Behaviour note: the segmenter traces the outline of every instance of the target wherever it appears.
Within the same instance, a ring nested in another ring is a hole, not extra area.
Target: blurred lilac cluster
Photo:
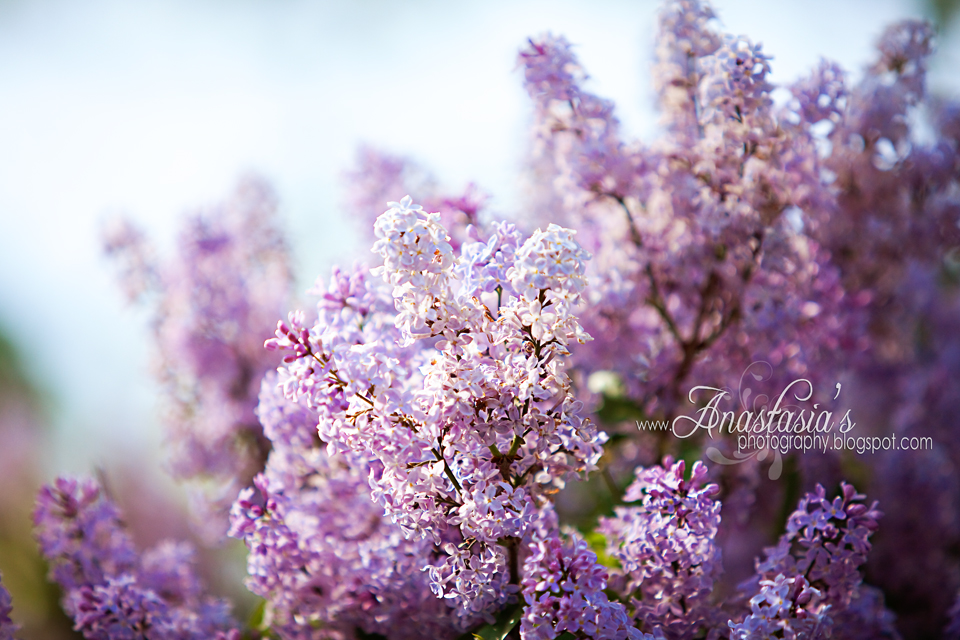
[[[138,553],[124,527],[118,509],[95,481],[60,478],[53,485],[44,487],[38,498],[34,519],[36,535],[42,552],[50,564],[50,576],[63,589],[63,609],[76,621],[75,629],[92,639],[145,638],[170,640],[205,639],[229,640],[236,637],[235,623],[230,617],[228,603],[205,594],[193,567],[193,550],[188,544],[166,541],[142,554]]]
[[[289,312],[289,262],[269,188],[247,180],[226,205],[189,220],[176,259],[160,265],[138,230],[121,223],[107,238],[129,295],[153,303],[160,376],[168,401],[172,472],[204,488],[205,530],[239,539],[247,546],[247,588],[263,600],[262,613],[241,630],[224,601],[205,594],[186,544],[167,542],[139,555],[104,489],[93,481],[60,479],[39,494],[35,532],[76,629],[89,638],[495,638],[696,639],[929,637],[960,632],[960,441],[954,434],[960,403],[960,105],[928,98],[923,79],[934,31],[920,21],[894,24],[880,38],[878,59],[856,86],[827,60],[794,85],[780,89],[770,82],[771,57],[757,43],[719,32],[712,8],[698,0],[670,0],[661,11],[654,77],[663,119],[663,137],[648,145],[622,140],[612,102],[594,95],[567,39],[549,34],[529,41],[518,58],[534,108],[528,216],[493,221],[474,186],[461,196],[443,196],[426,173],[405,160],[363,149],[348,206],[366,224],[374,258],[316,283],[316,310]],[[920,451],[885,450],[861,457],[838,450],[726,458],[713,433],[638,432],[636,419],[670,422],[697,409],[694,385],[727,391],[760,415],[774,391],[806,380],[811,404],[856,416],[857,435],[924,436],[932,445]],[[0,638],[13,637],[9,596],[0,585]],[[744,378],[758,362],[766,366],[762,388],[743,390]],[[883,515],[846,481],[851,479],[885,505]]]
[[[278,224],[276,198],[271,188],[259,178],[246,178],[227,201],[211,210],[199,212],[187,221],[178,242],[178,254],[162,263],[140,229],[127,220],[119,220],[106,230],[105,251],[119,267],[122,286],[130,299],[152,306],[156,351],[156,373],[165,394],[165,422],[170,446],[169,467],[174,478],[192,480],[197,521],[207,524],[207,537],[216,539],[226,531],[225,516],[239,489],[249,485],[254,475],[262,470],[270,447],[255,414],[263,374],[277,366],[279,360],[263,349],[263,341],[270,336],[270,327],[289,303],[292,282],[288,248]]]

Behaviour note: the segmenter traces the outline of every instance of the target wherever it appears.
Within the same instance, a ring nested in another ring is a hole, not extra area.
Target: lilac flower
[[[803,575],[788,578],[782,574],[778,574],[773,580],[760,580],[761,591],[750,600],[751,613],[743,622],[736,624],[730,622],[731,638],[738,640],[766,639],[783,637],[793,639],[830,637],[831,618],[826,614],[828,607],[821,610],[808,607],[811,600],[820,595],[819,591],[811,587]]]
[[[833,636],[844,638],[872,638],[868,630],[873,627],[886,637],[897,636],[892,626],[892,618],[877,598],[876,591],[863,586],[860,570],[871,547],[869,537],[877,530],[880,513],[875,502],[869,507],[861,501],[866,497],[856,492],[852,485],[842,483],[840,495],[832,500],[827,498],[824,488],[818,484],[816,491],[805,495],[787,521],[786,529],[777,546],[765,550],[766,559],[756,561],[757,576],[742,585],[740,589],[759,592],[750,599],[751,613],[739,623],[730,622],[732,638],[768,637],[776,631],[786,637],[825,636],[827,627],[833,626]]]
[[[722,123],[732,119],[746,125],[753,116],[768,110],[772,103],[769,94],[773,87],[765,78],[770,71],[769,58],[761,52],[761,45],[755,45],[745,39],[727,36],[717,51],[702,60],[702,78],[699,84],[701,110],[701,124],[717,119]]]
[[[527,604],[521,622],[521,635],[524,639],[539,640],[551,640],[565,633],[581,638],[600,638],[614,640],[655,638],[653,634],[643,634],[634,627],[622,604],[609,601],[604,589],[607,585],[607,570],[598,564],[596,555],[582,538],[573,534],[565,541],[557,529],[556,516],[546,511],[540,526],[534,531],[523,568],[522,593]]]
[[[451,234],[450,243],[454,250],[459,250],[462,244],[470,241],[469,230],[471,226],[483,226],[487,197],[473,184],[468,185],[463,193],[453,195],[443,192],[437,187],[435,178],[427,171],[410,159],[383,153],[366,146],[359,150],[355,169],[346,174],[351,196],[347,203],[347,208],[360,223],[360,231],[369,238],[375,221],[382,211],[382,205],[399,194],[411,194],[415,200],[424,204],[429,210],[437,212],[444,227]]]
[[[662,11],[659,48],[664,104],[672,123],[663,139],[650,148],[621,141],[612,105],[580,88],[584,77],[565,39],[549,36],[533,42],[520,56],[537,116],[532,169],[541,188],[535,195],[535,214],[544,222],[558,219],[579,232],[584,246],[598,257],[587,274],[593,285],[581,316],[584,328],[598,339],[574,353],[578,368],[586,375],[599,370],[614,372],[624,382],[626,393],[646,415],[671,418],[684,401],[682,389],[690,379],[709,380],[719,388],[737,388],[740,374],[754,361],[770,361],[779,378],[770,384],[828,372],[837,346],[855,317],[837,313],[844,294],[828,253],[790,221],[788,212],[812,206],[823,188],[816,145],[809,129],[788,123],[797,114],[775,109],[770,97],[769,56],[745,39],[724,38],[711,30],[712,11],[703,3],[672,2]]]
[[[50,578],[56,581],[67,592],[83,585],[102,584],[108,576],[132,572],[136,564],[136,553],[132,541],[122,525],[119,511],[114,503],[103,496],[101,487],[91,480],[82,480],[60,477],[52,485],[44,486],[39,493],[34,518],[36,535],[41,551],[50,564]]]
[[[639,506],[616,507],[616,518],[601,518],[597,531],[606,537],[608,554],[619,563],[612,585],[622,596],[639,628],[650,631],[659,628],[666,638],[691,638],[722,623],[711,600],[713,587],[722,570],[720,549],[715,542],[720,521],[720,503],[712,498],[720,491],[716,484],[706,484],[707,469],[700,461],[694,464],[689,481],[684,478],[685,463],[667,458],[662,466],[636,470],[636,479],[624,496],[626,502],[640,502]]]
[[[832,177],[830,206],[811,208],[806,220],[816,241],[831,254],[846,293],[845,314],[854,305],[862,319],[845,340],[860,415],[869,415],[875,433],[934,437],[934,450],[919,452],[891,452],[877,458],[872,491],[890,509],[868,572],[892,602],[900,603],[899,626],[905,633],[918,637],[939,634],[950,603],[949,594],[958,587],[955,547],[960,534],[955,504],[956,484],[951,478],[960,459],[951,436],[942,431],[960,408],[960,394],[949,372],[956,370],[955,328],[957,289],[951,257],[960,243],[957,189],[958,148],[952,135],[956,103],[932,100],[926,95],[925,72],[933,41],[932,27],[918,21],[905,21],[887,28],[878,43],[878,56],[860,84],[847,90],[846,105],[822,143],[823,166]],[[903,554],[904,540],[910,540],[911,554]],[[933,139],[917,135],[926,126]],[[927,527],[917,527],[916,522],[932,523]],[[922,537],[939,533],[924,543]]]
[[[5,589],[0,580],[0,640],[13,640],[15,632],[20,628],[10,618],[10,614],[12,610],[12,604],[9,592]]]
[[[264,379],[258,412],[273,446],[265,471],[255,479],[255,489],[245,489],[233,507],[231,535],[243,540],[249,548],[247,587],[266,600],[265,625],[285,638],[329,637],[331,633],[353,638],[355,630],[397,638],[452,637],[459,634],[459,628],[473,620],[458,621],[455,611],[431,592],[428,575],[420,570],[436,558],[435,546],[427,540],[406,540],[399,527],[383,516],[383,509],[370,499],[368,475],[378,472],[378,465],[351,454],[328,455],[317,436],[317,414],[302,405],[290,402],[283,395],[274,373]]]
[[[514,225],[504,222],[497,225],[486,242],[481,242],[476,228],[472,226],[469,232],[472,241],[461,248],[461,256],[458,275],[462,283],[458,294],[461,298],[488,293],[493,293],[499,289],[498,298],[502,298],[504,292],[517,295],[507,276],[507,269],[512,265],[517,251],[523,240],[522,234]]]
[[[138,557],[129,536],[123,528],[118,509],[94,481],[58,478],[52,486],[45,486],[40,492],[34,517],[37,538],[43,553],[50,565],[50,575],[64,591],[63,604],[65,610],[75,621],[75,629],[91,639],[142,638],[150,640],[178,640],[211,638],[227,632],[234,625],[226,602],[204,594],[193,568],[193,551],[188,545],[166,542]]]
[[[520,243],[511,229],[500,226],[494,239],[463,246],[462,256],[474,256],[513,235],[516,248],[499,254],[507,283],[490,307],[480,297],[463,295],[454,274],[464,272],[438,216],[403,198],[377,220],[375,249],[384,263],[373,271],[382,281],[370,281],[358,272],[349,277],[355,292],[346,298],[332,293],[342,290],[345,274],[336,275],[320,307],[320,320],[311,328],[295,313],[267,346],[291,351],[279,378],[287,396],[318,412],[320,435],[331,455],[337,451],[361,457],[377,469],[368,478],[372,495],[407,536],[427,539],[444,550],[443,557],[426,563],[434,591],[454,599],[467,616],[499,607],[519,584],[517,552],[543,499],[571,478],[595,468],[603,439],[589,422],[580,420],[562,368],[567,344],[588,340],[572,313],[585,284],[582,265],[587,256],[569,231],[553,225]],[[365,300],[359,307],[349,300]]]
[[[822,59],[819,65],[810,75],[791,86],[791,91],[797,101],[799,116],[803,121],[812,125],[827,120],[835,124],[840,121],[843,115],[848,95],[844,71],[836,64]]]
[[[702,73],[699,68],[701,59],[716,52],[720,45],[722,38],[710,27],[715,15],[709,3],[696,0],[682,0],[664,3],[660,11],[656,45],[656,64],[653,77],[665,125],[679,135],[696,136],[699,128],[699,107],[697,103],[697,90]]]

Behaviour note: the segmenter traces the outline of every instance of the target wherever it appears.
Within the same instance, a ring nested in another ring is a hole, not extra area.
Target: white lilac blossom
[[[75,620],[75,629],[91,640],[139,639],[150,640],[198,640],[211,638],[234,640],[238,637],[228,602],[205,594],[194,572],[193,549],[184,543],[164,542],[140,556],[122,523],[119,510],[104,494],[99,485],[91,480],[60,478],[40,491],[34,516],[37,538],[42,552],[50,566],[50,576],[63,590],[63,608]]]

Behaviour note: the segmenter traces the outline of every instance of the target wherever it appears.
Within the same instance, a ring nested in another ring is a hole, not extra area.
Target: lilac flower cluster
[[[868,571],[891,600],[902,604],[901,629],[917,637],[940,634],[953,594],[958,588],[960,525],[956,507],[956,470],[960,457],[952,427],[960,407],[960,387],[955,383],[960,360],[956,346],[957,290],[955,259],[960,242],[958,183],[960,156],[957,103],[929,98],[924,74],[935,42],[932,26],[918,21],[905,21],[887,28],[879,40],[877,57],[859,84],[840,91],[838,74],[821,72],[823,89],[815,100],[828,105],[836,94],[843,97],[822,140],[824,169],[831,182],[825,206],[810,210],[806,219],[816,240],[829,250],[850,304],[859,305],[863,328],[850,338],[850,367],[857,395],[865,399],[859,413],[870,416],[874,432],[933,437],[934,449],[923,452],[892,452],[878,458],[871,493],[888,506],[883,535],[878,536]],[[911,554],[903,554],[904,540],[910,540]]]
[[[469,241],[468,230],[472,227],[483,226],[486,221],[486,196],[472,183],[461,193],[455,194],[445,193],[438,188],[435,178],[426,170],[410,159],[380,152],[368,147],[359,149],[356,167],[345,176],[351,187],[346,207],[361,224],[359,230],[366,236],[370,235],[374,222],[382,212],[383,204],[401,194],[409,194],[431,211],[439,213],[442,224],[449,234],[452,248],[457,251],[463,243]]]
[[[249,548],[247,588],[267,600],[264,625],[288,638],[353,637],[355,630],[399,638],[452,637],[458,626],[451,608],[432,594],[427,576],[421,569],[437,557],[433,543],[419,539],[407,540],[398,526],[383,516],[383,509],[371,500],[367,476],[378,468],[377,463],[346,452],[329,455],[317,436],[317,414],[284,398],[274,373],[264,378],[258,414],[273,447],[264,472],[255,478],[255,488],[244,489],[232,509],[230,535],[242,539]]]
[[[18,625],[14,624],[10,618],[10,614],[12,610],[11,598],[9,592],[5,589],[0,580],[0,640],[13,640],[14,635],[19,628]]]
[[[701,462],[694,463],[689,480],[684,478],[685,464],[682,460],[674,463],[668,456],[662,466],[636,469],[636,479],[628,488],[624,496],[625,502],[639,502],[639,506],[617,507],[615,518],[602,518],[596,530],[606,537],[608,554],[618,562],[612,587],[628,605],[638,628],[652,630],[659,628],[666,638],[693,638],[701,631],[709,631],[723,622],[711,599],[714,585],[722,570],[721,553],[716,541],[720,518],[720,503],[713,498],[719,493],[718,485],[706,483],[707,469]]]
[[[532,170],[545,193],[537,195],[537,216],[543,220],[559,220],[581,231],[585,248],[602,257],[589,272],[593,286],[583,316],[584,327],[598,340],[577,352],[578,367],[586,372],[609,369],[621,378],[629,395],[647,415],[671,417],[684,399],[681,389],[688,379],[709,380],[718,387],[736,388],[739,375],[755,360],[769,360],[784,378],[806,373],[840,343],[846,317],[834,313],[843,294],[828,255],[790,220],[790,212],[807,206],[822,186],[816,147],[807,128],[788,122],[787,112],[775,108],[770,98],[769,57],[744,38],[724,38],[710,29],[712,11],[702,2],[670,3],[662,15],[657,76],[669,122],[665,138],[651,148],[621,142],[612,105],[580,88],[585,78],[565,39],[550,36],[534,41],[519,57],[537,110]]]
[[[578,230],[580,243],[598,257],[587,271],[590,284],[580,322],[596,340],[575,350],[572,374],[589,406],[607,401],[585,390],[614,389],[617,405],[633,407],[627,415],[670,419],[689,406],[686,391],[696,383],[735,391],[752,362],[770,364],[764,393],[773,394],[798,377],[809,379],[815,389],[828,389],[843,380],[846,400],[862,418],[859,434],[933,436],[934,451],[874,455],[870,489],[885,502],[905,506],[892,511],[870,568],[873,577],[909,615],[901,627],[923,637],[938,633],[957,588],[960,532],[954,471],[960,460],[951,426],[960,407],[954,328],[958,286],[960,129],[956,101],[929,98],[924,77],[935,39],[932,26],[916,20],[892,25],[879,39],[877,59],[854,85],[837,64],[826,61],[788,88],[789,100],[772,100],[771,59],[757,43],[722,33],[707,2],[674,0],[660,12],[654,79],[665,127],[664,136],[649,145],[621,140],[612,104],[586,91],[586,75],[565,39],[550,35],[532,41],[519,58],[536,111],[531,167],[534,212],[538,222],[554,221]],[[757,510],[771,498],[757,495],[758,483],[731,477],[759,471],[759,464],[725,469],[730,520],[772,517]],[[798,465],[808,487],[819,481],[837,482],[853,470],[837,456],[807,456]],[[651,437],[642,445],[645,464],[678,445],[674,439]],[[904,536],[931,538],[910,555],[902,552]],[[908,495],[907,482],[930,497],[919,502]],[[599,372],[610,385],[582,384]],[[937,527],[916,527],[919,520],[939,523]]]
[[[565,541],[558,530],[555,513],[546,511],[528,546],[528,555],[523,567],[522,593],[527,604],[521,622],[520,630],[522,637],[534,640],[550,640],[562,634],[576,634],[576,637],[615,640],[644,640],[655,636],[641,633],[634,627],[621,603],[610,601],[604,591],[607,585],[608,574],[586,542],[574,533]]]
[[[572,311],[584,286],[583,265],[586,256],[569,231],[553,225],[518,244],[519,238],[507,227],[500,227],[491,239],[462,246],[461,252],[471,260],[465,268],[454,254],[437,213],[426,213],[406,197],[377,219],[375,248],[384,262],[373,271],[383,279],[369,282],[360,272],[344,282],[338,273],[321,305],[319,322],[306,329],[302,314],[293,314],[267,346],[292,351],[280,379],[288,397],[319,412],[319,433],[330,454],[345,452],[377,463],[369,478],[373,496],[407,535],[425,538],[443,550],[443,556],[428,570],[434,591],[457,601],[465,612],[483,612],[499,605],[519,587],[519,547],[544,500],[570,478],[595,468],[604,438],[580,416],[562,365],[569,342],[587,340]],[[504,267],[505,287],[498,288],[495,298],[481,291],[483,275]],[[472,270],[482,275],[459,281],[455,274]],[[514,258],[508,265],[496,266],[508,253]]]
[[[861,501],[866,497],[856,492],[852,485],[842,483],[840,496],[830,500],[820,484],[814,493],[808,493],[788,519],[786,529],[777,546],[766,549],[764,560],[756,562],[757,576],[742,586],[744,590],[757,592],[749,601],[751,612],[741,623],[730,622],[732,638],[772,637],[776,632],[785,637],[824,637],[831,626],[835,638],[896,637],[890,614],[883,614],[882,597],[872,607],[863,605],[877,596],[871,588],[863,586],[859,568],[865,563],[870,546],[869,537],[877,530],[880,513],[875,502],[869,507]],[[867,612],[871,617],[860,617]]]
[[[254,414],[261,377],[278,363],[261,345],[287,303],[291,281],[287,249],[276,221],[276,199],[268,185],[254,178],[240,183],[232,197],[222,205],[189,219],[180,237],[178,258],[160,265],[142,233],[127,222],[120,222],[107,234],[106,250],[120,265],[123,284],[129,295],[154,303],[154,328],[158,349],[157,374],[166,394],[166,422],[171,450],[170,467],[175,478],[196,480],[198,520],[213,537],[222,536],[224,516],[239,489],[248,485],[253,475],[261,470],[270,447]]]
[[[143,638],[149,640],[217,639],[236,640],[238,636],[225,601],[206,595],[193,569],[193,549],[185,543],[165,542],[139,556],[121,522],[119,510],[94,481],[58,478],[54,484],[44,487],[39,494],[34,519],[39,546],[50,565],[50,577],[63,589],[63,608],[75,620],[75,629],[89,639],[106,640]]]

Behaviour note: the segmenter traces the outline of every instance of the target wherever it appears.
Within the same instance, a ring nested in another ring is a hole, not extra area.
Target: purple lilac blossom
[[[960,199],[958,195],[960,152],[957,136],[957,103],[929,98],[924,73],[935,42],[932,26],[918,21],[905,21],[888,27],[879,40],[877,58],[857,86],[849,88],[823,141],[823,166],[833,181],[825,195],[830,206],[811,209],[805,219],[815,238],[831,255],[850,303],[858,304],[864,318],[859,331],[851,335],[848,361],[861,403],[859,414],[870,416],[869,434],[928,437],[933,446],[923,451],[884,452],[876,457],[872,494],[890,507],[866,572],[898,610],[900,630],[913,637],[937,635],[946,623],[951,594],[960,588],[960,558],[956,550],[960,535],[956,505],[956,470],[960,457],[953,428],[960,405],[956,332],[958,285],[955,257],[960,246]],[[838,90],[825,88],[815,101],[827,103]],[[931,135],[924,139],[919,135],[926,127]]]
[[[561,536],[555,514],[545,509],[540,521],[534,531],[527,550],[528,554],[523,566],[522,594],[526,603],[521,621],[520,631],[523,638],[533,640],[551,640],[563,634],[570,634],[580,638],[594,638],[608,640],[643,640],[655,638],[653,634],[643,634],[634,627],[623,605],[609,600],[605,590],[608,578],[607,569],[598,563],[597,556],[580,536],[572,532],[567,536]]]
[[[567,481],[596,468],[604,439],[590,422],[581,420],[563,368],[567,344],[588,340],[572,312],[584,287],[583,264],[587,257],[569,231],[555,225],[535,232],[521,244],[509,228],[500,227],[482,246],[464,246],[463,256],[473,256],[513,236],[505,277],[510,286],[495,297],[468,286],[465,290],[453,275],[462,270],[437,213],[427,213],[407,197],[377,218],[375,250],[383,262],[368,279],[361,271],[348,278],[338,273],[320,305],[320,320],[309,327],[302,312],[291,315],[267,346],[289,351],[279,378],[288,397],[319,413],[319,434],[329,453],[344,452],[375,462],[378,469],[368,475],[373,497],[409,537],[426,539],[443,550],[442,557],[428,567],[433,590],[455,601],[467,615],[495,610],[519,589],[519,551],[540,506]],[[506,259],[502,250],[490,258]]]
[[[4,587],[2,583],[2,576],[0,576],[0,640],[14,640],[14,635],[20,628],[10,619],[10,614],[12,610],[12,602],[10,594]]]
[[[53,484],[41,488],[34,516],[36,535],[42,552],[50,565],[50,576],[63,590],[63,608],[75,620],[75,629],[89,639],[106,640],[143,638],[149,640],[178,640],[220,638],[234,627],[228,603],[205,594],[194,572],[193,549],[184,543],[165,542],[139,556],[122,524],[120,511],[93,480],[58,478]]]
[[[438,188],[435,178],[427,171],[411,159],[381,152],[365,145],[359,150],[355,168],[346,174],[351,196],[346,203],[346,207],[360,223],[360,229],[365,238],[373,239],[371,232],[375,221],[382,212],[383,204],[401,194],[407,194],[430,210],[440,213],[441,223],[450,235],[450,243],[454,250],[459,250],[462,244],[470,241],[469,230],[470,226],[484,226],[487,196],[475,185],[471,183],[459,194],[444,193]]]
[[[916,20],[892,25],[879,39],[877,60],[855,86],[836,64],[823,60],[810,75],[788,87],[793,98],[780,105],[771,100],[770,57],[750,39],[722,34],[707,2],[673,1],[661,11],[654,76],[665,127],[664,136],[648,146],[620,141],[612,105],[586,91],[586,76],[565,39],[550,35],[533,40],[519,57],[536,111],[531,166],[533,212],[538,221],[556,221],[578,230],[582,245],[597,256],[587,272],[591,285],[580,321],[595,341],[573,349],[575,379],[584,381],[597,372],[616,375],[618,389],[644,416],[670,418],[687,405],[686,391],[696,383],[735,391],[751,362],[763,361],[773,368],[764,394],[802,376],[822,393],[840,381],[862,417],[857,435],[933,436],[935,452],[875,456],[873,465],[906,477],[931,476],[924,489],[931,498],[916,502],[886,471],[873,472],[869,490],[886,502],[913,506],[892,511],[869,572],[899,607],[911,613],[898,623],[916,635],[934,635],[941,630],[960,571],[954,511],[955,481],[932,481],[933,470],[960,464],[950,429],[960,408],[960,394],[951,375],[958,360],[953,342],[960,241],[958,109],[956,102],[929,98],[924,75],[934,42],[932,26]],[[938,538],[903,554],[904,536],[919,521],[944,523]],[[849,474],[848,462],[802,464],[806,486],[822,479],[809,470],[830,467]],[[756,509],[768,501],[739,496],[727,509]],[[677,445],[670,437],[660,447]]]
[[[785,532],[776,546],[765,549],[765,558],[756,562],[757,576],[740,586],[746,593],[754,593],[749,602],[751,613],[739,622],[730,621],[731,638],[769,637],[776,632],[785,637],[824,637],[849,638],[899,637],[892,624],[893,617],[885,611],[878,591],[863,585],[860,570],[871,547],[869,538],[877,530],[880,514],[875,501],[868,507],[852,485],[841,483],[841,495],[829,500],[822,485],[804,496],[788,519]]]
[[[663,87],[670,87],[663,109],[679,110],[662,139],[650,147],[621,141],[612,105],[582,89],[585,77],[565,39],[549,35],[533,41],[519,56],[536,109],[532,172],[537,176],[534,213],[539,220],[559,220],[580,231],[585,248],[599,257],[587,272],[592,284],[582,316],[584,327],[597,340],[573,351],[578,369],[588,373],[604,369],[619,376],[630,396],[647,415],[670,418],[685,404],[688,380],[707,381],[718,388],[736,388],[740,376],[753,361],[770,361],[778,377],[770,385],[821,372],[820,360],[829,357],[844,333],[846,317],[834,312],[844,295],[828,255],[808,236],[789,223],[787,211],[804,207],[821,186],[816,148],[806,127],[791,124],[770,98],[769,57],[747,39],[724,37],[712,31],[710,9],[703,3],[670,3],[663,12],[658,55]]]
[[[666,457],[662,466],[636,469],[636,480],[628,487],[623,500],[628,503],[638,502],[638,506],[617,507],[615,518],[601,518],[597,531],[606,537],[607,554],[618,561],[619,567],[613,570],[612,588],[620,594],[638,628],[652,632],[657,628],[668,639],[693,638],[726,622],[712,601],[713,586],[722,571],[721,552],[716,542],[720,518],[720,503],[713,498],[720,492],[717,484],[707,484],[707,469],[700,461],[693,465],[689,480],[684,477],[685,463]]]
[[[273,447],[264,472],[255,478],[255,489],[244,489],[232,510],[231,535],[241,539],[249,546],[247,587],[266,600],[264,623],[284,638],[355,638],[357,631],[395,638],[451,638],[461,634],[460,624],[453,609],[433,594],[423,567],[436,559],[437,551],[431,541],[405,538],[400,528],[383,515],[383,509],[371,500],[367,475],[377,472],[378,464],[349,453],[329,454],[317,436],[317,413],[284,397],[274,372],[265,376],[257,412]]]

